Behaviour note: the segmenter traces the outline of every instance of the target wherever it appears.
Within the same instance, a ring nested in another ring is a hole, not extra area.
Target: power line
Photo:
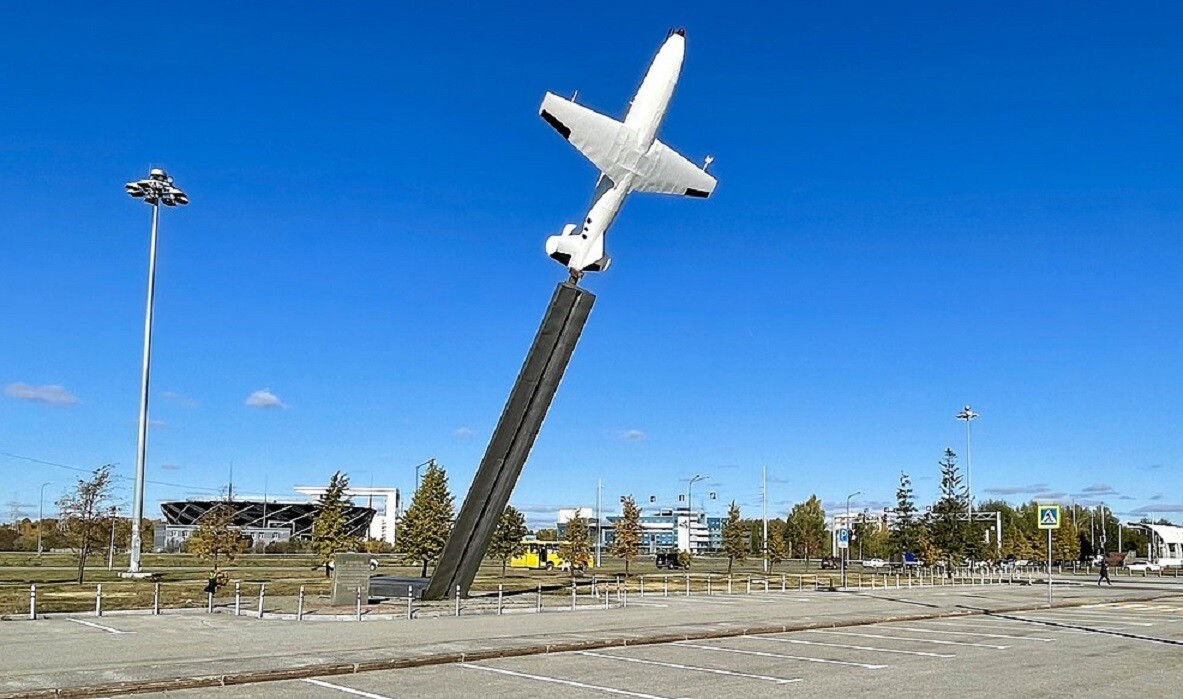
[[[82,473],[93,473],[94,469],[85,468],[57,463],[31,457],[0,451],[0,456],[4,456],[25,461]],[[220,493],[221,489],[152,480],[146,480],[147,483],[161,486],[194,490],[198,491]],[[131,477],[114,472],[111,477],[118,480],[131,481]]]

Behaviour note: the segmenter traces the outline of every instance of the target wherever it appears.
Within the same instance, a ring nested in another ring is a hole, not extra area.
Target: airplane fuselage
[[[628,110],[615,147],[619,150],[617,158],[626,173],[614,181],[602,173],[597,183],[590,208],[583,221],[581,235],[588,243],[583,249],[589,254],[573,256],[566,264],[574,274],[595,265],[603,255],[597,255],[595,259],[586,259],[594,251],[602,251],[602,246],[597,244],[617,217],[637,177],[636,166],[653,145],[671,99],[680,74],[685,52],[685,38],[681,33],[671,33],[658,52]]]

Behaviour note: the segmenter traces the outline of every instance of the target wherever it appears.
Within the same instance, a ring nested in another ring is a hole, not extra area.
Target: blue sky
[[[78,4],[72,10],[0,7],[0,318],[0,499],[34,514],[41,482],[55,495],[77,474],[29,459],[87,469],[107,462],[132,475],[150,208],[123,195],[122,184],[162,165],[191,196],[191,206],[161,215],[146,505],[218,491],[233,466],[237,491],[293,495],[291,485],[322,483],[339,468],[360,484],[412,486],[415,464],[437,457],[462,499],[552,290],[566,273],[543,254],[543,239],[583,216],[596,171],[536,116],[543,91],[580,92],[580,102],[619,118],[669,27],[687,27],[687,63],[660,137],[695,161],[713,153],[720,188],[709,201],[634,195],[607,238],[614,267],[585,281],[599,301],[512,500],[539,525],[558,507],[592,504],[598,478],[610,505],[623,493],[671,504],[693,473],[711,477],[694,488],[759,516],[760,468],[767,465],[772,515],[814,492],[832,504],[861,489],[854,506],[882,507],[907,470],[922,501],[933,497],[942,449],[964,450],[964,425],[952,417],[966,402],[975,407],[972,483],[976,497],[1063,494],[1128,512],[1180,516],[1183,437],[1173,403],[1183,385],[1183,330],[1178,323],[1183,262],[1182,10],[1168,2],[1127,9],[1104,3],[753,4],[681,2],[595,7],[273,3],[201,5],[174,16]],[[259,390],[275,398],[270,408],[247,405]]]

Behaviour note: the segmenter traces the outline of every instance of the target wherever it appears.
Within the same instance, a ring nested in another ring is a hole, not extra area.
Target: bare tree
[[[86,561],[92,550],[100,548],[107,543],[109,524],[106,518],[111,497],[111,465],[107,464],[96,469],[89,478],[79,478],[74,488],[62,496],[57,502],[60,511],[67,543],[78,552],[78,568],[77,581],[80,585],[84,580]]]

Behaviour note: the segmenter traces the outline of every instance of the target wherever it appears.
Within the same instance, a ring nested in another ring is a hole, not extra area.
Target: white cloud
[[[458,428],[454,431],[454,435],[458,438],[466,439],[472,437],[473,433],[474,433],[472,429],[466,426]]]
[[[247,398],[245,403],[247,406],[262,409],[286,409],[288,406],[281,401],[279,397],[272,393],[267,389],[262,389],[254,392]]]
[[[629,429],[620,434],[620,439],[627,441],[643,441],[647,439],[646,433],[638,429]]]
[[[5,387],[5,394],[19,400],[41,403],[56,406],[70,405],[78,403],[78,399],[64,387],[60,385],[34,385],[19,382],[10,384]]]

